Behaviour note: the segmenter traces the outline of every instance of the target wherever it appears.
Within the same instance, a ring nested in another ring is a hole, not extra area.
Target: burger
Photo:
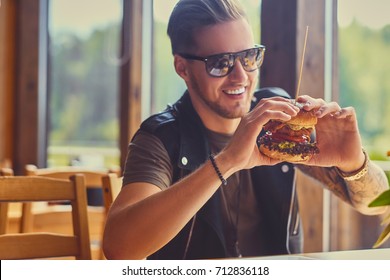
[[[317,123],[317,118],[312,111],[306,111],[301,108],[298,114],[290,119],[289,121],[284,122],[276,120],[271,120],[265,124],[263,128],[265,132],[259,139],[259,148],[261,153],[271,158],[291,162],[301,162],[309,160],[314,154],[318,154],[319,150],[316,144],[315,133],[315,126]]]

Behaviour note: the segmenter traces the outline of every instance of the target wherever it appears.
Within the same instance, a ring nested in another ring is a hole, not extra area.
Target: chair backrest
[[[47,168],[38,168],[34,165],[30,164],[25,166],[25,175],[30,176],[36,176],[52,178],[63,179],[67,179],[71,176],[76,174],[80,174],[84,175],[85,179],[85,184],[87,189],[102,189],[102,177],[110,173],[120,171],[105,170],[101,170],[79,167],[70,166]],[[31,203],[24,203],[22,209],[21,228],[21,232],[28,232],[32,231],[33,226],[32,207]],[[108,209],[104,209],[105,213]]]
[[[103,191],[103,196],[105,207],[108,213],[108,210],[115,199],[121,190],[123,177],[118,177],[118,175],[114,173],[110,173],[102,177]]]
[[[14,176],[0,177],[0,202],[51,201],[69,201],[71,206],[73,230],[73,234],[59,234],[44,232],[6,234],[0,235],[0,259],[26,259],[39,258],[66,257],[73,256],[77,259],[91,259],[91,253],[89,235],[87,211],[87,202],[84,176],[79,174],[70,177],[70,180],[37,177],[33,176]]]
[[[102,184],[102,177],[112,173],[120,173],[120,169],[99,169],[74,166],[69,166],[46,168],[37,168],[37,166],[29,164],[25,168],[25,174],[29,176],[37,176],[51,178],[66,179],[73,175],[78,174],[84,174],[86,189],[90,191],[97,191],[99,202],[104,201]],[[44,226],[66,227],[66,216],[62,219],[63,223],[58,223],[54,217],[59,217],[60,213],[58,211],[54,212],[48,207],[38,215],[34,215],[32,207],[32,203],[23,203],[21,221],[21,232],[32,232],[40,225],[40,221],[45,221]],[[100,206],[92,206],[88,207],[89,226],[92,251],[93,255],[93,259],[99,259],[103,258],[103,252],[101,246],[104,226],[107,209],[102,205]],[[60,210],[62,216],[66,215],[63,210]]]
[[[6,202],[0,202],[0,234],[4,234],[7,230],[8,224],[8,212],[9,204]],[[0,169],[0,176],[13,176],[14,173],[12,169],[10,168],[5,168],[5,167]]]
[[[73,166],[56,167],[48,168],[38,168],[34,165],[30,164],[25,166],[25,175],[32,176],[40,176],[54,178],[64,179],[68,179],[71,175],[78,174],[83,174],[85,177],[85,182],[86,188],[102,188],[102,176],[106,175],[109,173],[114,173],[119,171],[113,170],[101,170],[81,167]]]

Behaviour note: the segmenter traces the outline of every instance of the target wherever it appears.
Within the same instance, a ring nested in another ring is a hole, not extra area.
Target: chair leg
[[[21,233],[32,232],[33,230],[33,217],[34,219],[32,212],[32,204],[31,202],[27,202],[22,204],[22,214],[21,218],[20,231]]]
[[[7,232],[8,220],[8,204],[7,202],[4,202],[0,203],[0,234],[4,234]]]

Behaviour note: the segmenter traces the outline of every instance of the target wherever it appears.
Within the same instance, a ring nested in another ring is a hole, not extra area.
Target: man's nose
[[[232,70],[230,74],[229,75],[229,79],[231,79],[233,81],[240,81],[238,82],[244,81],[248,78],[247,73],[243,67],[241,60],[237,57],[234,62],[234,65]]]

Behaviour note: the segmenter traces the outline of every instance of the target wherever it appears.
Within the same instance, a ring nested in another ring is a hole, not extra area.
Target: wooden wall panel
[[[0,7],[0,165],[7,166],[11,165],[13,154],[13,129],[14,125],[13,120],[13,104],[15,76],[15,20],[16,14],[15,1],[11,0],[2,0],[2,3]]]
[[[324,96],[324,79],[325,75],[324,71],[325,59],[325,0],[298,0],[298,7],[297,30],[297,63],[297,73],[300,66],[306,28],[308,25],[308,36],[303,69],[300,94],[308,94],[314,97],[323,98]],[[298,74],[296,78],[298,81]]]
[[[297,170],[297,187],[298,199],[300,207],[300,213],[302,220],[304,231],[304,252],[319,252],[323,251],[323,194],[322,185],[310,177]]]
[[[309,35],[306,49],[301,88],[301,93],[309,94],[316,97],[323,97],[324,85],[324,0],[263,0],[261,17],[262,23],[261,31],[262,37],[262,43],[267,47],[264,64],[261,69],[261,75],[260,82],[261,86],[273,86],[282,87],[294,97],[298,78],[306,26],[309,25]],[[304,248],[305,252],[311,252],[322,251],[323,199],[323,190],[320,184],[299,172],[297,179],[297,187],[305,238]]]
[[[129,54],[129,60],[121,66],[120,95],[120,144],[121,158],[120,160],[122,169],[126,159],[129,141],[141,124],[141,103],[142,61],[142,0],[135,0],[133,1],[124,1],[124,17],[122,35],[122,54]]]
[[[38,94],[39,50],[39,7],[40,1],[18,1],[16,27],[17,40],[16,51],[17,63],[16,74],[16,96],[15,101],[16,105],[15,118],[15,147],[14,166],[16,174],[22,174],[25,164],[38,164],[38,100]]]
[[[264,60],[263,64],[260,70],[260,87],[274,86],[281,87],[291,94],[294,93],[296,82],[296,34],[297,6],[297,0],[263,0],[261,10],[261,42],[266,48]]]
[[[334,199],[332,202],[334,211],[332,217],[331,251],[338,250],[371,249],[384,227],[380,225],[385,215],[379,216],[368,216],[359,213],[349,205],[339,200]],[[381,246],[383,247],[390,248],[390,239]]]
[[[297,51],[296,55],[297,59],[297,72],[298,74],[300,69],[305,36],[307,25],[308,27],[308,35],[303,67],[301,85],[299,95],[306,94],[319,98],[324,98],[324,81],[325,75],[324,71],[325,59],[325,0],[299,0],[297,12]],[[309,178],[302,178],[301,182],[298,186],[299,195],[302,207],[302,216],[306,224],[305,251],[310,252],[322,251],[324,246],[323,242],[324,218],[323,212],[324,206],[323,202],[324,198],[324,193],[323,186],[317,182]],[[296,81],[299,78],[297,74]]]

